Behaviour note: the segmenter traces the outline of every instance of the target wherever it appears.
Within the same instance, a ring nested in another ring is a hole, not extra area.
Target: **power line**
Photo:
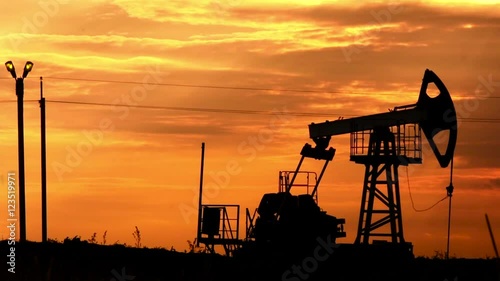
[[[232,109],[210,108],[182,107],[153,106],[141,105],[131,105],[121,104],[105,103],[89,102],[73,101],[51,100],[46,100],[46,102],[65,104],[72,104],[92,106],[104,106],[125,107],[145,109],[166,110],[199,112],[218,113],[241,114],[264,115],[274,115],[278,113],[273,111],[257,110]],[[357,117],[357,115],[348,114],[330,113],[295,112],[283,112],[288,115],[303,117],[329,117],[336,116]],[[467,123],[500,123],[500,118],[460,118],[459,116],[458,120]],[[18,100],[0,100],[0,103],[14,103]],[[40,100],[24,100],[24,102],[37,102]]]
[[[119,104],[105,103],[84,102],[74,101],[48,100],[46,100],[46,102],[68,104],[74,104],[96,106],[108,106],[127,107],[147,109],[166,110],[191,111],[207,112],[228,113],[251,114],[259,114],[268,115],[277,114],[269,111],[255,110],[239,110],[225,109],[203,108],[181,107],[152,106]]]
[[[223,86],[215,85],[206,85],[188,84],[166,83],[148,83],[149,85],[181,87],[200,88],[218,89],[239,90],[264,91],[279,91],[286,92],[309,93],[334,93],[338,94],[343,92],[337,91],[308,90],[304,89],[275,89],[271,88],[249,87]],[[50,77],[43,77],[47,79],[67,80],[74,81],[97,82],[109,83],[126,84],[137,84],[141,85],[145,82],[131,81],[108,80],[100,79],[72,78],[66,77],[56,77],[48,76]]]
[[[0,100],[0,103],[15,103],[18,101],[16,100]],[[37,102],[40,100],[24,100],[24,102]]]
[[[448,198],[448,195],[438,201],[434,204],[427,208],[423,209],[416,209],[414,203],[412,196],[411,190],[410,188],[410,184],[408,172],[408,168],[406,165],[406,173],[408,189],[411,202],[413,210],[416,212],[424,212],[429,210],[433,208],[441,202]]]
[[[273,111],[257,110],[231,109],[211,108],[181,107],[152,106],[142,105],[131,105],[121,104],[105,103],[89,102],[73,101],[51,100],[46,100],[46,102],[65,104],[74,104],[92,106],[104,106],[125,107],[145,109],[165,110],[184,111],[198,112],[219,113],[245,114],[262,115],[274,115],[277,113]],[[339,116],[356,117],[357,115],[348,114],[330,113],[295,112],[284,112],[289,115],[304,117],[326,117]],[[459,121],[469,123],[500,123],[500,118],[462,118],[458,118]],[[18,100],[0,100],[0,103],[14,103]],[[40,100],[24,100],[24,102],[37,102]]]
[[[93,106],[106,106],[125,107],[146,109],[165,110],[186,111],[199,112],[222,113],[242,114],[265,115],[274,115],[277,113],[272,111],[258,110],[231,109],[209,108],[183,107],[152,106],[142,105],[131,105],[121,104],[105,103],[89,102],[73,101],[51,100],[46,100],[46,102],[65,104],[73,104]],[[295,112],[283,112],[288,115],[307,117],[325,117],[340,116],[355,117],[356,115],[349,114],[329,113]],[[500,118],[456,118],[464,122],[487,123],[500,123]]]
[[[238,90],[263,91],[279,91],[284,92],[307,93],[337,94],[362,95],[364,96],[369,94],[362,93],[339,91],[317,90],[298,89],[294,89],[280,88],[282,89],[259,87],[241,87],[231,86],[209,85],[189,84],[167,83],[148,83],[149,85],[178,87],[201,88],[215,89]],[[105,83],[128,84],[143,85],[145,82],[133,81],[110,80],[104,79],[91,79],[83,78],[61,77],[49,76],[43,78],[47,79],[62,80],[75,81],[94,82]],[[490,96],[488,97],[481,97],[488,99],[500,99],[500,96]],[[376,95],[382,95],[384,96],[393,95],[388,93],[379,93]],[[457,97],[467,98],[469,96],[465,96],[454,96]]]

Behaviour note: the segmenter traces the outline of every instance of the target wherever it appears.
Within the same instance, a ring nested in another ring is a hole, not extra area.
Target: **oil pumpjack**
[[[301,157],[295,172],[280,172],[280,183],[278,193],[265,193],[258,207],[253,213],[246,209],[246,235],[244,239],[239,239],[239,205],[200,205],[199,230],[197,234],[197,241],[206,245],[209,250],[215,252],[215,245],[222,245],[228,255],[234,254],[238,250],[249,248],[277,252],[282,251],[291,245],[300,245],[305,251],[316,243],[317,237],[329,238],[334,244],[337,238],[346,237],[343,226],[346,220],[328,214],[317,205],[318,186],[329,162],[333,160],[336,149],[329,147],[332,136],[350,134],[350,160],[365,167],[357,234],[353,246],[382,244],[395,246],[412,255],[412,245],[404,237],[398,174],[398,167],[422,163],[422,149],[421,132],[422,130],[441,167],[446,169],[452,161],[457,139],[457,116],[452,99],[444,84],[433,71],[426,69],[424,74],[418,99],[415,104],[396,107],[388,112],[364,116],[309,124],[309,135],[315,146],[306,143],[301,150]],[[315,173],[299,171],[305,158],[326,161],[318,177]],[[448,142],[444,154],[440,152],[434,137],[442,131],[448,131]],[[296,178],[305,173],[308,178],[312,173],[315,179],[312,183],[302,184],[296,183]],[[440,92],[436,97],[430,97],[427,93],[428,87],[432,82]],[[292,195],[292,187],[307,186],[305,194]],[[236,209],[232,218],[229,214],[231,207]]]

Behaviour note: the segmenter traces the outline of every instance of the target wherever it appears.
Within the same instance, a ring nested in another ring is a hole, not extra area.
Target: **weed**
[[[435,250],[434,252],[435,252],[433,257],[431,258],[434,259],[443,259],[445,258],[445,254],[444,252],[439,250]]]
[[[96,238],[97,234],[95,231],[89,240],[88,238],[88,242],[92,244],[96,244],[97,242]]]
[[[60,242],[57,238],[53,238],[55,239],[48,238],[47,242],[52,243],[60,243]]]
[[[118,242],[120,241],[119,240],[115,241],[115,243],[111,246],[120,247],[127,247],[127,244],[125,243],[122,244]]]
[[[208,253],[208,249],[206,247],[198,246],[197,245],[196,241],[198,240],[195,238],[192,243],[190,240],[187,240],[189,250],[188,253]]]
[[[106,245],[106,242],[107,230],[106,230],[103,235],[102,241],[102,245]]]
[[[66,237],[63,242],[65,244],[75,244],[84,242],[88,242],[86,241],[81,241],[81,236],[77,235],[72,238]]]
[[[140,248],[141,246],[141,235],[140,231],[137,226],[135,226],[135,230],[132,234],[134,238],[135,242],[135,247]]]

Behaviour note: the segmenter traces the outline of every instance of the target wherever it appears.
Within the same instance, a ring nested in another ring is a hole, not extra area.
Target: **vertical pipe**
[[[48,238],[47,223],[47,195],[46,172],[46,130],[45,107],[45,99],[43,96],[43,79],[44,78],[40,77],[40,108],[41,132],[41,196],[42,204],[41,202],[42,210],[42,242],[47,242]]]
[[[449,196],[449,201],[448,224],[447,242],[446,259],[449,259],[449,255],[450,241],[450,226],[451,210],[452,198],[450,194]]]
[[[450,236],[451,218],[452,204],[452,196],[453,190],[454,188],[452,183],[453,175],[453,162],[454,158],[452,156],[450,166],[450,184],[447,188],[447,194],[449,198],[449,204],[448,221],[448,225],[447,242],[446,259],[449,259],[450,238]]]
[[[24,86],[24,82],[23,78],[17,78],[16,81],[17,108],[18,114],[18,152],[19,186],[19,193],[20,227],[20,241],[25,243],[26,239],[26,220],[25,197],[25,173],[24,150],[24,121],[23,106]]]
[[[205,144],[203,141],[202,146],[201,159],[200,178],[199,195],[198,214],[197,236],[197,247],[199,247],[199,241],[201,237],[201,229],[202,209],[202,202],[203,182],[204,160]]]

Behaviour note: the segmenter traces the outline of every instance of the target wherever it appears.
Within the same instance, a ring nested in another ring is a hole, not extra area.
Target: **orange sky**
[[[39,77],[44,76],[44,92],[47,99],[47,148],[49,203],[49,237],[60,239],[79,235],[87,239],[96,231],[99,239],[107,229],[107,241],[133,244],[134,225],[140,228],[144,245],[183,249],[196,235],[196,209],[201,143],[206,142],[205,185],[212,188],[205,195],[205,203],[229,203],[252,209],[256,207],[263,193],[277,191],[278,171],[295,169],[303,143],[310,142],[307,125],[312,122],[384,112],[391,107],[415,103],[424,70],[430,68],[442,79],[454,99],[459,118],[459,135],[455,159],[451,254],[463,257],[484,257],[494,255],[484,217],[488,212],[495,234],[500,234],[500,177],[497,122],[471,122],[473,118],[499,118],[500,86],[500,10],[497,1],[438,1],[431,5],[417,2],[357,4],[347,1],[234,0],[204,1],[185,0],[167,1],[97,0],[93,1],[33,0],[14,5],[2,1],[0,8],[7,12],[1,18],[0,32],[1,55],[5,61],[12,60],[20,73],[26,59],[36,64],[25,82],[25,100],[34,100],[39,98]],[[349,161],[349,135],[334,137],[329,144],[338,150],[320,189],[320,206],[333,215],[346,218],[347,237],[338,242],[350,243],[355,239],[364,167]],[[405,168],[400,167],[400,178],[405,238],[414,243],[416,255],[430,255],[446,249],[448,203],[444,201],[428,212],[414,212],[410,201]],[[37,102],[25,102],[26,181],[28,240],[41,241],[39,108]],[[445,196],[450,169],[441,169],[424,140],[424,164],[410,167],[410,184],[416,209],[426,208]],[[6,172],[17,169],[17,124],[15,103],[0,103],[1,183],[6,186]],[[128,105],[276,111],[277,115],[265,115],[133,108]],[[0,82],[0,100],[15,100],[14,82],[6,70]],[[275,89],[266,91],[163,86],[154,83],[227,86]],[[75,81],[55,78],[97,79],[140,82],[135,84]],[[95,106],[55,103],[50,100],[109,103],[116,106]],[[228,164],[237,166],[227,182],[217,183]],[[292,116],[290,112],[320,113],[332,117]],[[309,159],[304,168],[319,172],[321,164]],[[279,89],[303,89],[317,92],[292,92]],[[8,215],[3,211],[0,217],[5,222]],[[7,198],[6,189],[2,188],[1,197]],[[8,235],[2,227],[2,238]]]

